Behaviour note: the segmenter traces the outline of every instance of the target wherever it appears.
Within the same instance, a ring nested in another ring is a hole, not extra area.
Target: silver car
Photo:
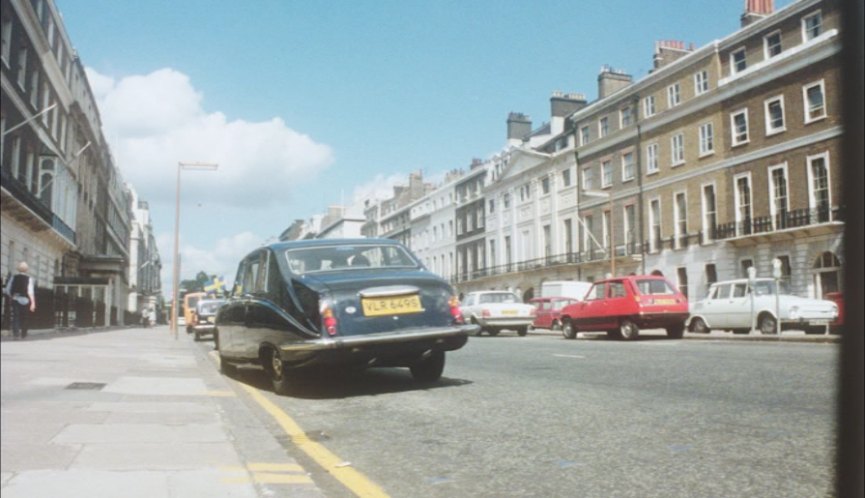
[[[523,303],[515,293],[508,291],[478,291],[468,293],[462,301],[461,310],[465,320],[473,324],[481,325],[477,335],[485,331],[492,336],[497,335],[503,329],[515,330],[520,336],[525,336],[534,320],[536,310],[533,305]]]

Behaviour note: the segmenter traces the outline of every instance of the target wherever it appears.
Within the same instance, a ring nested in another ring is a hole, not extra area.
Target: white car
[[[759,278],[754,280],[752,295],[748,279],[732,280],[714,283],[710,286],[706,299],[691,303],[688,330],[692,332],[707,333],[712,329],[731,330],[735,333],[750,333],[753,316],[755,328],[763,334],[774,334],[776,330],[776,282],[769,278]],[[810,334],[825,333],[827,326],[837,317],[838,311],[837,305],[831,301],[798,297],[784,292],[783,286],[777,299],[780,318],[781,330],[797,329]]]
[[[469,323],[480,325],[481,329],[475,335],[479,335],[485,331],[495,337],[502,329],[509,329],[517,331],[518,335],[523,336],[527,334],[529,327],[534,322],[535,309],[533,305],[522,303],[518,296],[512,292],[506,291],[477,291],[468,293],[462,301],[461,309],[464,319]]]

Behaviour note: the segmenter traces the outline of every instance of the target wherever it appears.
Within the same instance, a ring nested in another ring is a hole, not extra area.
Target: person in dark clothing
[[[34,279],[27,274],[29,270],[27,263],[22,261],[18,266],[18,273],[10,278],[7,282],[4,291],[10,298],[11,324],[14,340],[26,338],[28,330],[28,322],[29,314],[35,311],[36,305],[35,300],[34,283]]]

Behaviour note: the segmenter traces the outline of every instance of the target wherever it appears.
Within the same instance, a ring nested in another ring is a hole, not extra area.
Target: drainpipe
[[[577,122],[573,119],[572,124],[572,129],[574,140],[574,145],[575,173],[574,177],[576,213],[578,223],[576,225],[578,238],[577,236],[576,246],[578,250],[581,244],[581,239],[579,236],[579,230],[582,225],[580,222],[580,182],[579,159],[579,154],[578,149],[579,143]],[[577,262],[577,280],[582,281],[581,271],[582,267],[582,262]],[[579,250],[577,251],[579,256]]]
[[[634,95],[634,103],[636,127],[636,164],[638,184],[639,224],[639,243],[641,259],[641,274],[646,274],[646,258],[644,240],[644,199],[643,180],[641,162],[641,128],[639,103],[640,103],[639,95]]]

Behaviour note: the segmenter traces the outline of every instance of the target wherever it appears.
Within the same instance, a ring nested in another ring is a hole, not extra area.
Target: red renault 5
[[[587,294],[584,301],[566,306],[561,312],[562,333],[565,338],[574,339],[578,331],[606,331],[609,337],[632,341],[638,336],[640,328],[665,328],[670,338],[682,338],[686,321],[689,315],[688,299],[672,284],[661,276],[646,275],[611,278],[595,282]]]

